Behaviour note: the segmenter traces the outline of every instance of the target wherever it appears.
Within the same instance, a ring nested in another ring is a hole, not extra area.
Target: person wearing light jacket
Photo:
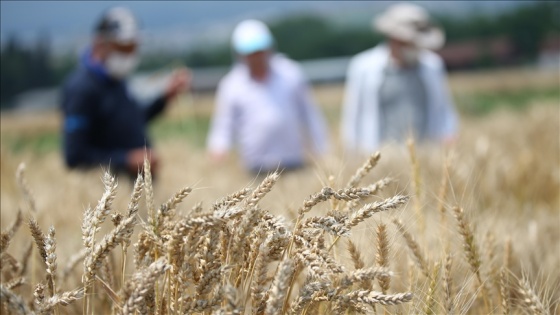
[[[232,45],[238,60],[226,76],[220,81],[217,92],[216,108],[212,121],[207,143],[209,154],[215,162],[222,162],[236,145],[244,165],[250,172],[263,174],[276,170],[288,170],[300,168],[305,165],[307,152],[318,156],[327,151],[327,134],[326,125],[322,116],[312,99],[307,81],[301,69],[295,62],[280,54],[273,51],[273,38],[267,26],[259,20],[245,20],[236,26],[232,35]]]
[[[387,38],[386,42],[357,55],[351,60],[347,73],[341,128],[343,144],[348,151],[368,154],[378,149],[382,143],[393,142],[402,142],[412,136],[418,141],[433,140],[446,143],[453,140],[457,131],[458,120],[447,84],[446,71],[442,59],[431,50],[440,48],[444,42],[443,31],[431,24],[428,14],[423,8],[414,4],[400,3],[391,6],[373,22],[375,29]]]

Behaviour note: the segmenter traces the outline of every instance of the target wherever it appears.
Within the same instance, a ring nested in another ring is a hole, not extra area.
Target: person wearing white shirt
[[[307,153],[318,155],[324,154],[327,149],[327,134],[326,125],[322,116],[312,99],[307,81],[300,67],[293,61],[273,50],[274,41],[268,27],[259,20],[246,20],[237,25],[232,35],[232,45],[237,57],[237,61],[227,75],[220,81],[217,91],[216,107],[207,141],[208,150],[212,158],[219,162],[225,159],[234,146],[237,146],[245,167],[252,172],[265,173],[270,171],[295,169],[304,166]]]
[[[375,29],[387,38],[386,42],[355,56],[351,61],[348,69],[341,126],[343,144],[348,151],[368,154],[378,149],[381,144],[391,142],[401,143],[412,135],[418,141],[432,141],[448,143],[454,139],[457,129],[457,117],[447,85],[446,71],[442,59],[431,50],[439,49],[444,43],[444,32],[432,24],[426,11],[420,6],[409,3],[400,3],[391,6],[373,22]]]

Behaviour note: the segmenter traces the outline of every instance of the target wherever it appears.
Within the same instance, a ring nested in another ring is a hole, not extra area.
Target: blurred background
[[[57,88],[76,63],[77,57],[89,41],[93,24],[104,9],[116,4],[129,7],[139,18],[142,29],[142,62],[133,84],[141,97],[149,97],[158,86],[154,73],[174,66],[185,65],[193,69],[195,74],[194,91],[212,91],[233,60],[228,38],[235,24],[248,17],[260,18],[268,23],[276,39],[278,50],[303,63],[304,68],[313,83],[342,82],[350,56],[376,45],[382,38],[371,30],[371,18],[382,11],[391,2],[367,2],[351,1],[329,2],[320,1],[214,2],[167,2],[121,1],[108,2],[1,1],[1,109],[41,109],[57,107]],[[558,71],[560,51],[559,26],[559,6],[553,2],[533,1],[421,1],[445,30],[447,38],[446,46],[439,51],[451,71],[460,71],[510,67],[529,66],[544,70]]]
[[[194,72],[193,92],[190,97],[182,97],[172,109],[150,127],[153,142],[157,145],[172,138],[196,149],[203,149],[207,130],[214,103],[213,92],[219,80],[228,70],[232,62],[230,35],[235,24],[246,18],[257,18],[269,23],[279,51],[300,62],[314,87],[315,98],[329,120],[332,136],[336,140],[346,68],[352,56],[377,44],[382,37],[372,31],[371,20],[392,2],[326,1],[289,1],[183,2],[115,1],[111,2],[1,1],[1,123],[2,156],[42,157],[46,154],[56,156],[57,165],[62,163],[59,155],[60,141],[59,88],[90,40],[93,25],[103,11],[111,6],[122,5],[130,8],[139,19],[142,31],[141,64],[130,82],[131,88],[140,99],[151,99],[162,89],[172,69],[181,66],[188,66]],[[446,46],[439,50],[450,72],[450,84],[462,121],[477,120],[499,108],[523,109],[536,102],[559,103],[560,40],[560,7],[557,2],[535,1],[420,1],[421,5],[428,9],[446,32]]]

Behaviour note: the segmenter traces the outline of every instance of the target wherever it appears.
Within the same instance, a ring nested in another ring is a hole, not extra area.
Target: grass
[[[500,108],[504,108],[514,110],[521,110],[525,109],[533,103],[543,101],[560,99],[560,90],[556,87],[550,87],[536,90],[532,88],[506,91],[478,92],[480,93],[465,95],[460,95],[456,97],[456,101],[458,108],[464,115],[475,116],[484,116]]]
[[[171,139],[183,139],[188,141],[198,149],[204,149],[206,142],[206,136],[210,123],[210,117],[206,116],[197,118],[189,117],[180,121],[168,121],[161,119],[156,121],[150,128],[150,133],[155,141],[161,141]]]
[[[44,133],[33,135],[7,135],[2,139],[3,145],[15,154],[20,154],[29,151],[39,155],[61,149],[61,138],[59,133],[48,132],[50,133]]]

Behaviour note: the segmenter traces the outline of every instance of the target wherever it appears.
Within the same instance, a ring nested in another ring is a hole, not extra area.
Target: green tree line
[[[37,41],[34,46],[29,47],[21,42],[18,37],[12,34],[8,38],[0,53],[0,104],[2,108],[9,107],[11,102],[16,95],[30,89],[49,87],[60,84],[75,65],[75,61],[73,57],[58,58],[55,60],[51,54],[51,41],[47,34],[42,34]]]
[[[552,35],[559,36],[560,6],[557,2],[538,1],[531,5],[524,5],[498,15],[475,14],[460,18],[438,15],[434,18],[445,30],[448,44],[469,39],[488,39],[500,36],[507,36],[513,44],[519,62],[534,60],[545,37]],[[297,60],[353,55],[371,47],[383,40],[381,36],[373,32],[369,23],[357,26],[344,28],[334,25],[324,18],[310,14],[285,17],[269,25],[274,36],[278,50]],[[48,35],[41,36],[33,47],[28,47],[19,42],[16,35],[9,37],[1,52],[1,103],[3,107],[9,105],[14,96],[28,89],[59,85],[76,63],[76,57],[70,55],[54,60],[51,55],[50,41]],[[194,68],[229,65],[232,61],[232,53],[228,41],[213,47],[196,48],[186,53],[145,55],[140,66],[141,71],[155,70],[179,62]]]

